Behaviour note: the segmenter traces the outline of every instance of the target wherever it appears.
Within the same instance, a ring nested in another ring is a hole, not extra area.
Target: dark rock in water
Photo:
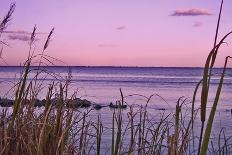
[[[23,99],[22,102],[24,105],[30,105],[34,104],[34,107],[40,107],[44,106],[43,102],[41,100],[37,99],[33,100]]]
[[[81,105],[82,109],[83,107],[87,108],[91,106],[91,102],[85,99],[83,101],[82,99]]]
[[[36,107],[41,107],[46,105],[47,104],[54,106],[58,106],[59,100],[60,99],[56,97],[54,98],[53,98],[47,101],[46,99],[41,99],[43,100],[36,99],[35,106]]]
[[[102,106],[98,104],[94,105],[94,107],[95,110],[99,110],[104,106]]]
[[[117,108],[118,106],[117,105],[113,105],[112,101],[109,105],[110,108]]]
[[[232,109],[226,109],[225,112],[230,112],[232,116]]]
[[[127,105],[116,105],[118,104],[115,105],[111,102],[109,105],[110,108],[118,109],[116,108],[126,109],[127,107]]]
[[[37,107],[41,107],[45,105],[45,102],[42,101],[38,99],[36,99],[35,102],[34,106]]]
[[[67,103],[67,107],[74,108],[87,108],[91,106],[92,104],[91,102],[85,99],[76,98],[74,99],[70,99],[66,101]],[[6,99],[2,99],[0,96],[0,106],[3,107],[9,107],[13,106],[14,102],[14,100]],[[41,100],[37,99],[35,99],[34,103],[34,107],[40,107],[45,106],[46,102],[47,102],[46,99]],[[49,104],[52,104],[54,106],[58,106],[59,100],[60,99],[56,97],[52,99],[51,99]],[[25,105],[27,105],[31,104],[31,101],[27,99],[26,99],[21,102]],[[99,105],[94,107],[96,108],[94,109],[100,109],[103,107]]]
[[[74,98],[76,99],[69,99],[67,102],[67,107],[74,108],[87,108],[91,106],[91,102],[85,99],[83,100],[79,98]]]
[[[64,101],[60,102],[61,100],[60,98],[56,96],[56,97],[49,100],[48,104],[50,105],[51,104],[53,106],[59,106],[60,103],[63,104],[64,104]],[[46,103],[46,99],[44,102],[44,106]]]
[[[225,112],[231,112],[232,115],[232,109],[226,109]]]
[[[157,110],[160,110],[163,111],[167,109],[163,108],[157,108]]]
[[[42,99],[43,104],[45,105],[46,101],[46,99]]]
[[[13,106],[14,101],[9,99],[1,99],[0,102],[0,106],[3,107],[9,107]]]

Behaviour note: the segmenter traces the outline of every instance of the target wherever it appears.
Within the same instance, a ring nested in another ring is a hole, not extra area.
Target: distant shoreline
[[[184,68],[191,69],[195,68],[202,69],[205,67],[177,67],[179,66],[175,67],[170,67],[166,66],[168,67],[161,66],[159,67],[153,66],[147,67],[149,66],[40,66],[41,67],[51,68],[58,67],[56,68],[67,67],[86,68],[174,68],[172,69],[179,68]],[[22,67],[24,66],[0,66],[0,68],[7,68]],[[214,67],[214,69],[221,69],[224,67]],[[39,66],[30,66],[32,67],[36,67],[35,68]],[[232,67],[230,68],[226,68],[228,69],[232,69]]]

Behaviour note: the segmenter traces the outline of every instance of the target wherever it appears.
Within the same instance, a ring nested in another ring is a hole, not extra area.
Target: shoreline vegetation
[[[157,155],[162,154],[176,155],[189,154],[198,154],[202,155],[211,154],[232,154],[232,135],[228,137],[224,128],[219,131],[218,137],[212,139],[212,131],[215,114],[216,113],[228,61],[231,57],[227,55],[216,91],[212,107],[206,111],[211,84],[212,72],[219,48],[224,44],[225,40],[232,32],[225,35],[222,39],[218,41],[218,32],[223,4],[222,0],[219,15],[216,31],[214,45],[207,58],[205,64],[202,79],[197,84],[193,95],[191,104],[187,110],[182,107],[186,106],[186,98],[181,97],[177,100],[175,113],[166,114],[165,112],[161,113],[158,119],[154,119],[149,113],[147,107],[152,97],[159,95],[155,94],[148,96],[150,97],[143,96],[146,101],[138,108],[134,108],[133,105],[128,105],[121,89],[120,94],[121,98],[114,104],[109,104],[112,108],[112,114],[110,126],[104,126],[101,114],[96,115],[94,119],[89,118],[93,110],[86,109],[81,111],[80,107],[84,105],[90,106],[91,102],[77,98],[75,91],[69,99],[69,89],[72,76],[71,71],[64,82],[58,82],[55,74],[48,72],[42,69],[42,65],[53,65],[57,59],[51,57],[46,54],[50,40],[54,32],[54,27],[49,33],[40,54],[35,54],[33,50],[36,36],[37,26],[34,27],[30,38],[28,56],[23,66],[20,78],[14,87],[15,91],[14,99],[9,101],[12,106],[11,112],[8,108],[0,108],[0,155],[9,155],[18,154],[33,155],[76,154],[108,154],[117,155],[136,154],[140,155],[151,154]],[[39,103],[44,107],[38,112],[34,105],[40,102],[36,99],[42,88],[43,80],[38,80],[41,73],[49,74],[54,77],[54,80],[49,86],[45,100]],[[0,24],[0,35],[7,27],[7,23],[10,21],[16,5],[12,4],[8,12]],[[199,90],[201,94],[201,103],[200,107],[195,107],[196,94]],[[37,73],[29,81],[28,77],[33,70]],[[196,119],[200,119],[201,125],[197,127]],[[108,135],[107,144],[105,145],[104,135]],[[7,46],[7,43],[1,41],[2,46]],[[196,131],[196,125],[198,130],[201,129],[200,132]],[[35,63],[37,67],[32,67]],[[126,106],[128,110],[123,110]],[[75,110],[72,106],[76,106]]]

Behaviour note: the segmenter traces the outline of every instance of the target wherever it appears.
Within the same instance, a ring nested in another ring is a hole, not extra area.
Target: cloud
[[[203,26],[203,23],[198,21],[194,23],[193,26],[195,27],[199,27]]]
[[[24,30],[11,30],[9,31],[5,31],[2,33],[15,34],[25,34],[30,35],[32,33]]]
[[[25,41],[29,41],[30,39],[31,38],[27,35],[25,35],[19,34],[21,35],[17,34],[12,34],[8,35],[8,37],[9,40],[14,40]]]
[[[179,9],[175,10],[172,14],[169,15],[172,16],[201,16],[205,15],[209,16],[214,14],[209,11],[210,10],[197,8],[192,8],[190,9]]]
[[[99,44],[96,46],[104,48],[105,47],[116,47],[116,45],[112,44]]]
[[[119,30],[123,30],[127,28],[124,26],[120,26],[115,29]]]
[[[29,41],[31,36],[31,33],[33,33],[28,31],[22,30],[7,30],[9,31],[4,31],[2,32],[9,35],[7,36],[9,40],[14,40],[25,41]],[[39,33],[35,33],[38,34],[47,34],[43,32],[37,32]],[[40,40],[37,38],[35,38],[35,40]]]
[[[32,32],[27,31],[23,30],[10,30],[8,31],[3,31],[3,33],[12,34],[18,34],[31,35]],[[46,34],[48,33],[42,32],[38,32],[35,34]]]

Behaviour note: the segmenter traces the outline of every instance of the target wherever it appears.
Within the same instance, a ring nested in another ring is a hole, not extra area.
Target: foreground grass
[[[13,111],[8,111],[11,109],[2,108],[0,122],[0,146],[1,154],[100,154],[168,154],[172,155],[185,154],[197,154],[199,139],[199,132],[195,125],[197,117],[198,110],[193,110],[193,114],[191,113],[192,109],[186,109],[186,98],[180,98],[177,102],[175,113],[164,111],[160,111],[158,115],[154,116],[145,105],[148,104],[152,96],[147,98],[143,106],[139,107],[131,106],[127,110],[119,109],[112,110],[112,116],[108,118],[102,118],[100,114],[91,109],[77,109],[71,108],[67,105],[70,100],[67,100],[64,90],[66,86],[60,85],[60,93],[54,97],[54,89],[55,85],[50,85],[47,95],[45,107],[39,108],[34,108],[35,99],[25,92],[19,105],[15,100]],[[211,154],[232,154],[232,138],[227,136],[223,128],[215,139],[210,140],[211,145],[207,151]],[[121,99],[118,100],[118,104],[126,103],[126,98],[122,95]],[[111,124],[106,124],[105,119],[111,120]],[[14,110],[17,106],[17,111],[15,115]],[[51,102],[56,101],[56,106]],[[31,98],[25,102],[27,97]],[[103,112],[108,109],[104,109],[100,112]]]

